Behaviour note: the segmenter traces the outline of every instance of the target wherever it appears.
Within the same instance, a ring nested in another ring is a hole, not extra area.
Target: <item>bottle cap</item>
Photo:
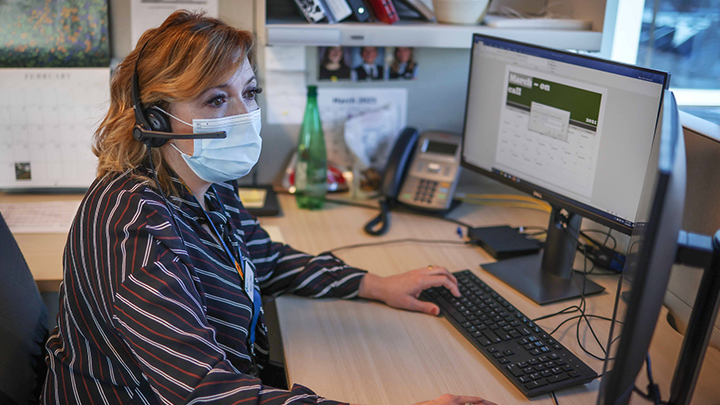
[[[311,97],[316,97],[317,95],[317,86],[313,85],[309,85],[308,88],[308,96]]]

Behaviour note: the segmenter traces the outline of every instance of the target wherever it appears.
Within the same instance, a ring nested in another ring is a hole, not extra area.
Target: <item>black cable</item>
[[[659,387],[654,381],[651,368],[651,361],[649,353],[646,353],[646,369],[648,381],[648,395],[653,402],[657,405],[663,403],[660,392]]]
[[[551,396],[553,400],[555,405],[559,405],[556,395],[554,391],[551,391]]]
[[[328,252],[334,253],[343,250],[365,247],[377,246],[390,244],[401,243],[430,243],[453,244],[457,244],[468,245],[473,243],[469,241],[443,240],[417,239],[415,238],[405,238],[403,239],[398,239],[385,241],[364,243],[349,245],[342,246],[328,250]]]
[[[567,307],[555,313],[543,316],[533,319],[535,321],[546,319],[561,315],[566,315],[580,312],[579,314],[563,320],[549,335],[553,335],[561,327],[570,321],[577,320],[576,329],[576,338],[579,346],[587,355],[603,362],[606,359],[589,351],[583,344],[580,339],[580,325],[584,320],[587,325],[596,342],[602,350],[603,354],[607,357],[607,351],[597,336],[588,318],[595,318],[612,322],[612,319],[600,316],[590,314],[586,314],[585,283],[588,274],[587,265],[588,258],[585,252],[585,244],[580,246],[584,257],[584,267],[582,273],[584,274],[582,286],[580,286],[580,304]]]
[[[380,236],[386,233],[390,226],[390,204],[388,200],[384,199],[380,201],[380,211],[377,216],[369,221],[363,228],[366,233],[372,236]]]
[[[364,208],[376,210],[380,207],[366,204],[364,204],[352,201],[333,199],[325,197],[325,201],[331,203],[340,205],[344,205]]]
[[[608,229],[607,233],[603,231],[599,230],[592,229],[580,230],[580,235],[586,238],[591,241],[595,244],[599,246],[606,246],[608,240],[613,240],[613,246],[609,249],[614,250],[617,246],[617,239],[613,236],[611,234],[612,229]],[[606,237],[605,241],[602,243],[587,235],[587,233],[600,233],[607,236]]]
[[[588,327],[596,342],[601,349],[606,358],[607,352],[606,350],[598,338],[589,320],[589,317],[585,313],[586,307],[585,292],[587,276],[587,261],[588,259],[583,245],[584,261],[583,259],[584,267],[584,274],[581,292],[581,317],[576,326],[576,337],[579,347],[587,354],[596,359],[603,361],[604,359],[592,353],[584,347],[580,339],[580,323],[584,319]]]

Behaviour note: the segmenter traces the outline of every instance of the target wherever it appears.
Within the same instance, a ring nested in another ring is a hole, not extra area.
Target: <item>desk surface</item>
[[[291,383],[300,383],[329,398],[364,404],[408,404],[434,398],[446,392],[482,396],[501,404],[526,403],[527,399],[443,318],[391,309],[379,303],[365,301],[315,300],[282,296],[277,302],[288,376]],[[392,213],[392,227],[386,236],[376,238],[365,235],[361,227],[377,213],[367,209],[330,204],[320,211],[298,210],[291,196],[280,195],[284,217],[261,218],[262,225],[279,227],[286,242],[298,249],[315,254],[344,245],[414,238],[460,241],[454,224],[445,221],[403,213]],[[470,269],[529,317],[536,317],[559,310],[577,301],[572,301],[540,307],[481,269],[478,265],[494,260],[478,247],[428,243],[400,243],[340,251],[337,255],[352,265],[386,276],[433,264],[445,266],[452,271]],[[62,274],[62,254],[66,236],[55,234],[15,235],[40,288],[57,290]],[[547,214],[527,209],[462,205],[451,215],[474,226],[507,225],[547,227]],[[682,337],[667,324],[664,311],[658,324],[651,350],[654,375],[666,400]],[[699,404],[717,404],[720,400],[720,387],[716,377],[720,370],[720,353],[709,348],[693,402]],[[560,404],[595,404],[599,381],[556,393]],[[556,332],[555,337],[597,371],[602,373],[602,363],[583,354],[577,343],[575,324],[570,322]],[[614,294],[607,292],[587,299],[588,313],[612,316]],[[42,201],[81,198],[77,196],[32,196],[0,195],[0,202]],[[588,329],[580,327],[580,341],[594,353],[601,354]],[[609,322],[592,321],[602,343],[606,344]],[[613,292],[618,278],[597,276],[593,279]],[[551,330],[565,318],[554,318],[538,322],[543,328]],[[542,396],[531,401],[543,404],[553,404],[549,396]],[[640,388],[646,385],[644,371],[637,381]],[[633,403],[646,403],[635,396]]]

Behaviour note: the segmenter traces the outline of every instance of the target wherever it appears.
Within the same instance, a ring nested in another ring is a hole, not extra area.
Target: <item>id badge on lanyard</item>
[[[254,272],[251,266],[245,266],[244,260],[242,254],[239,249],[236,249],[237,253],[237,256],[233,255],[225,240],[210,219],[208,214],[205,212],[208,221],[213,229],[229,258],[233,262],[238,273],[241,279],[244,283],[244,289],[253,304],[255,300],[254,276]]]
[[[261,301],[260,293],[255,288],[255,284],[254,271],[251,266],[246,266],[243,256],[239,248],[237,250],[237,256],[233,255],[221,234],[216,227],[205,210],[203,210],[207,220],[221,243],[229,258],[234,264],[239,275],[244,284],[244,289],[253,306],[252,317],[249,333],[250,352],[254,353],[255,332],[260,313]],[[218,202],[224,214],[229,218],[222,203],[218,199]],[[213,186],[213,191],[217,194]]]

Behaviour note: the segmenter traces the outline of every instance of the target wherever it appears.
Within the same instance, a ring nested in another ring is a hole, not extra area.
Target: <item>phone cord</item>
[[[375,236],[380,236],[386,233],[389,228],[390,224],[390,208],[388,203],[386,199],[380,199],[380,213],[373,219],[367,223],[364,227],[364,231],[370,235]]]

